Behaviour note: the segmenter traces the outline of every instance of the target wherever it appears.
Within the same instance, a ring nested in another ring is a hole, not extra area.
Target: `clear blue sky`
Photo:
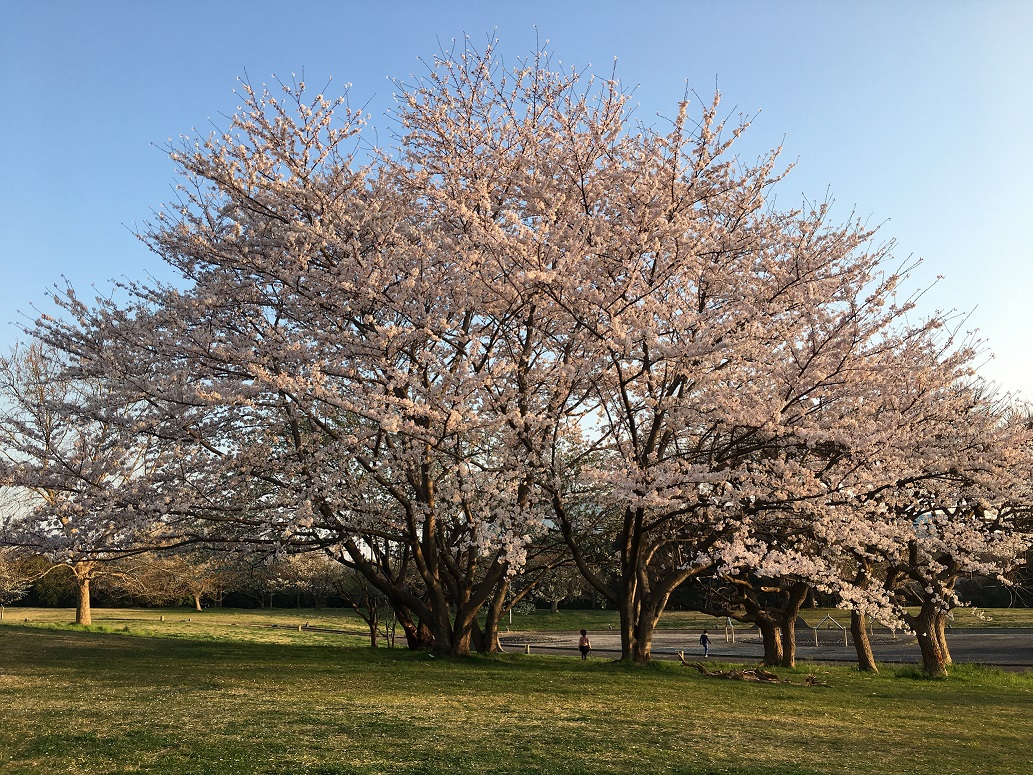
[[[704,97],[718,84],[726,107],[758,115],[743,150],[751,154],[784,141],[784,159],[799,164],[780,189],[779,202],[787,206],[831,192],[843,217],[855,210],[898,241],[897,255],[924,257],[915,285],[945,278],[923,301],[924,307],[964,310],[996,356],[983,370],[988,377],[1033,399],[1033,341],[1028,334],[1033,282],[1029,233],[1033,225],[1033,3],[1025,0],[874,0],[675,2],[592,0],[429,2],[224,1],[0,0],[0,346],[15,342],[19,313],[46,307],[45,289],[65,276],[78,288],[108,288],[111,278],[163,274],[162,264],[136,241],[130,230],[171,197],[174,167],[155,146],[233,112],[235,79],[246,70],[253,83],[304,69],[307,82],[351,83],[352,105],[368,104],[375,127],[391,101],[390,77],[406,78],[442,45],[465,34],[478,43],[494,31],[507,58],[525,54],[546,39],[560,60],[609,74],[615,57],[622,81],[635,87],[640,120],[672,114],[687,85]]]

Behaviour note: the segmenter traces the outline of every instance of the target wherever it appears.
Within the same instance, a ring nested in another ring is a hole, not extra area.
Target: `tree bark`
[[[638,647],[635,624],[637,619],[637,614],[635,601],[626,595],[621,598],[619,611],[620,621],[619,625],[621,637],[621,660],[630,662],[643,661]]]
[[[653,632],[653,628],[648,626],[641,618],[636,628],[637,632],[636,636],[633,642],[632,661],[638,664],[648,663],[651,659],[651,649]]]
[[[460,632],[454,633],[451,642],[451,648],[448,654],[453,657],[461,657],[470,656],[472,652],[473,633],[471,627],[464,627]]]
[[[411,611],[404,606],[396,605],[394,609],[396,618],[402,628],[406,638],[407,646],[410,650],[419,650],[432,649],[434,645],[434,638],[430,630],[421,620],[417,622],[412,615]]]
[[[91,567],[86,563],[76,563],[73,569],[77,584],[77,599],[76,624],[88,626],[92,624],[92,616],[90,598]]]
[[[796,644],[795,627],[797,619],[810,590],[809,585],[797,581],[788,591],[784,608],[779,614],[779,627],[781,635],[782,649],[782,657],[779,663],[782,667],[795,668]]]
[[[635,631],[634,650],[632,656],[632,661],[638,663],[645,663],[651,660],[652,639],[658,622],[667,602],[669,595],[662,592],[658,595],[653,595],[639,607],[639,613],[638,620],[635,624]]]
[[[934,632],[937,639],[939,648],[944,657],[945,664],[949,666],[953,662],[948,647],[946,637],[946,630],[948,622],[948,615],[942,612],[934,621]]]
[[[202,607],[200,594],[195,594],[193,595],[195,610],[199,612],[203,610]]]
[[[879,672],[877,667],[866,627],[867,623],[866,615],[854,609],[851,613],[850,630],[854,640],[854,645],[857,656],[858,669],[863,672]]]
[[[765,617],[756,619],[756,623],[761,632],[764,650],[763,664],[769,666],[781,665],[783,660],[783,647],[780,630],[776,623]]]
[[[496,654],[498,650],[499,625],[502,615],[509,584],[507,579],[503,579],[498,585],[485,611],[485,625],[483,631],[476,633],[477,639],[477,650],[481,653]]]
[[[933,603],[923,603],[917,616],[906,615],[905,619],[916,635],[921,654],[924,672],[933,677],[945,677],[949,674],[947,668],[952,662],[946,642],[945,633],[947,619],[946,614]]]
[[[787,613],[782,618],[779,624],[779,631],[782,648],[782,655],[778,664],[784,667],[795,668],[796,645],[795,628],[796,620],[796,616],[791,616]]]

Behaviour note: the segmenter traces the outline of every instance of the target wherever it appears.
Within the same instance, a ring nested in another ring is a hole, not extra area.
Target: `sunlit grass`
[[[959,666],[948,681],[918,680],[909,668],[869,677],[847,668],[811,667],[828,686],[768,685],[705,678],[672,662],[634,669],[608,660],[516,655],[449,661],[397,649],[354,648],[362,640],[338,635],[336,642],[297,640],[298,631],[241,627],[235,613],[171,623],[167,611],[165,623],[97,619],[111,633],[69,627],[66,619],[29,627],[8,617],[0,631],[0,773],[444,773],[448,772],[567,773],[1022,773],[1033,771],[1033,675]],[[204,641],[161,630],[162,638],[133,634],[162,624],[194,630]],[[293,611],[266,615],[265,623],[295,623]],[[781,671],[785,677],[800,683],[808,671]],[[256,632],[284,640],[255,642]]]
[[[112,609],[94,608],[91,626],[87,629],[97,632],[120,633],[157,637],[188,638],[199,640],[225,640],[264,643],[351,646],[369,645],[368,627],[354,612],[344,609],[234,609],[210,608],[200,612],[182,608],[158,609]],[[36,608],[6,608],[4,623],[41,627],[74,628],[75,613],[72,609]],[[399,641],[403,640],[399,628]]]

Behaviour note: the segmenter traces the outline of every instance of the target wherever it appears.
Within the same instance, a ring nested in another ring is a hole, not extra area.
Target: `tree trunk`
[[[764,651],[763,665],[771,666],[781,665],[783,658],[783,647],[781,639],[781,633],[775,622],[765,618],[759,618],[756,623],[762,635]]]
[[[783,667],[791,668],[795,668],[796,643],[795,628],[796,616],[787,614],[782,617],[778,626],[782,648],[782,655],[778,664]]]
[[[430,630],[422,620],[418,622],[414,619],[411,611],[403,606],[395,606],[395,615],[405,634],[407,646],[410,650],[420,650],[431,649],[435,646],[433,635]]]
[[[922,630],[917,636],[923,663],[923,670],[932,677],[944,677],[948,676],[947,667],[950,662],[948,654],[944,652],[942,645],[934,635]]]
[[[809,586],[801,582],[797,582],[788,591],[784,608],[779,614],[779,626],[783,653],[779,664],[784,667],[795,668],[796,643],[795,628],[797,618],[810,590]]]
[[[90,601],[90,583],[91,579],[89,573],[85,570],[81,572],[77,568],[76,572],[77,592],[76,625],[92,625],[92,617]]]
[[[946,636],[946,631],[948,620],[948,614],[942,613],[934,620],[934,631],[938,642],[939,648],[943,655],[946,665],[952,665],[952,660],[947,643]]]
[[[951,659],[945,638],[946,616],[934,603],[924,603],[917,616],[906,615],[905,619],[916,635],[922,658],[924,672],[933,677],[946,677],[948,673],[947,668],[951,663]]]
[[[621,660],[634,662],[641,661],[637,643],[635,623],[637,618],[634,614],[635,604],[625,595],[621,600],[619,610],[620,620],[619,624],[621,639]]]
[[[485,627],[479,634],[479,641],[478,652],[488,654],[494,654],[498,653],[499,633],[499,618],[487,617],[485,623]]]
[[[851,613],[850,630],[854,640],[854,644],[858,662],[858,670],[865,672],[879,672],[877,667],[866,627],[867,623],[866,615],[854,609]]]
[[[451,643],[450,656],[461,657],[470,656],[473,650],[480,650],[483,643],[483,635],[476,617],[482,606],[486,603],[489,610],[488,620],[491,618],[491,610],[499,599],[497,593],[500,585],[505,585],[504,579],[500,579],[498,583],[494,584],[490,595],[486,600],[482,600],[484,594],[468,597],[455,613],[451,634]],[[496,623],[494,630],[497,636],[497,617],[500,613],[500,608],[496,612]]]
[[[193,595],[195,610],[199,612],[203,610],[202,607],[200,594],[195,594]]]
[[[648,663],[651,659],[651,650],[653,630],[644,620],[645,616],[640,616],[640,620],[636,627],[636,636],[633,642],[632,660],[634,663],[643,664]]]
[[[447,650],[447,654],[452,657],[465,657],[470,656],[473,650],[473,629],[470,623],[457,623],[456,628],[450,635],[450,646]]]
[[[499,624],[502,618],[506,595],[509,587],[508,580],[503,579],[497,586],[495,591],[485,610],[485,625],[483,631],[476,633],[479,652],[483,653],[494,654],[498,652],[498,646]]]
[[[635,624],[635,633],[634,650],[632,656],[633,663],[648,663],[651,659],[652,640],[658,622],[667,602],[668,596],[662,592],[657,596],[652,596],[640,606],[638,620]]]

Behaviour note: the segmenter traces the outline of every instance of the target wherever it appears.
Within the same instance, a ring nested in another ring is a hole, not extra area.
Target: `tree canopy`
[[[829,202],[782,208],[773,195],[782,176],[777,149],[750,163],[735,153],[748,122],[722,118],[719,95],[697,107],[684,100],[659,128],[635,122],[619,81],[555,69],[544,51],[507,69],[490,47],[442,52],[413,83],[399,85],[390,149],[364,144],[366,116],[300,82],[241,88],[242,104],[223,131],[167,148],[180,173],[179,196],[139,236],[181,276],[177,284],[126,283],[129,301],[83,301],[70,289],[55,298],[65,314],[40,319],[30,334],[57,355],[64,381],[103,391],[104,420],[141,453],[78,519],[124,527],[139,508],[120,494],[130,485],[151,505],[149,533],[106,533],[120,548],[178,540],[257,545],[275,553],[322,549],[361,574],[395,609],[411,643],[455,654],[494,647],[499,618],[520,574],[574,563],[594,590],[619,610],[624,657],[648,661],[653,630],[673,591],[691,580],[705,590],[705,609],[759,624],[770,661],[792,660],[792,622],[809,589],[824,591],[860,613],[898,622],[916,601],[930,622],[948,611],[959,574],[1008,571],[1030,541],[1015,520],[1029,505],[1030,423],[974,375],[975,350],[948,313],[920,313],[914,296],[900,295],[908,270],[862,221],[833,222]],[[28,471],[57,450],[11,452],[4,483],[29,488]],[[98,397],[90,395],[81,415],[98,429]],[[39,527],[48,510],[40,503],[27,521]]]

